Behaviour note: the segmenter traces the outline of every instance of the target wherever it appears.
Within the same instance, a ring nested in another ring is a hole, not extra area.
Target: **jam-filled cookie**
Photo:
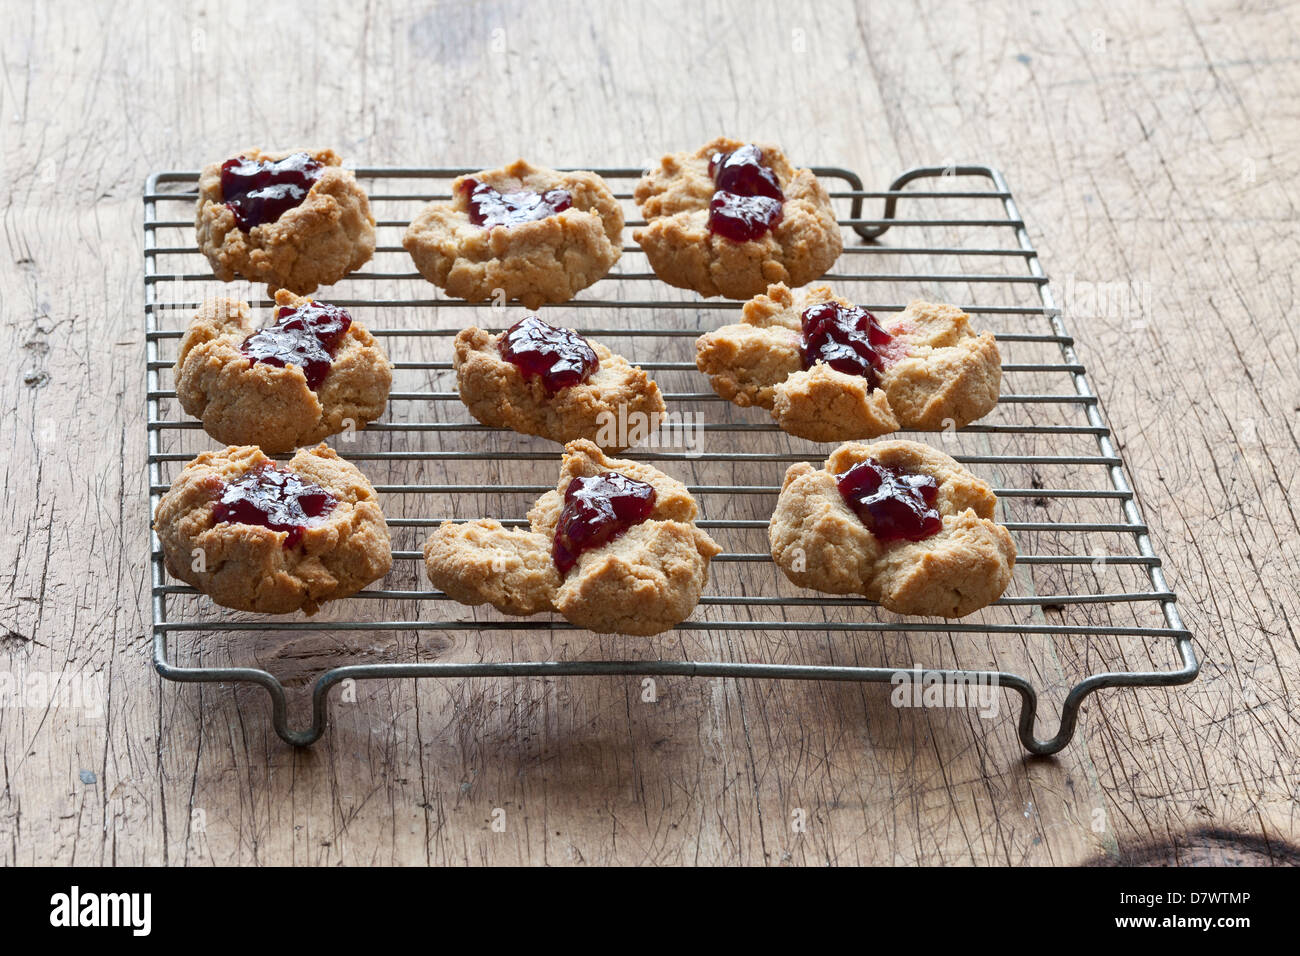
[[[214,299],[203,304],[182,339],[174,371],[177,396],[186,412],[201,420],[209,435],[226,444],[253,444],[272,454],[315,443],[348,427],[361,428],[384,412],[393,374],[385,353],[368,331],[338,306],[299,297],[283,290],[277,293],[274,324],[256,329],[247,303],[231,299]]]
[[[870,444],[846,443],[835,450],[820,470],[807,463],[794,464],[787,471],[769,529],[772,557],[794,584],[834,594],[861,594],[900,614],[962,617],[997,600],[1010,582],[1017,551],[1007,530],[992,520],[997,499],[990,488],[947,455],[925,445],[905,440]]]
[[[315,612],[321,603],[349,596],[389,572],[392,560],[388,529],[373,488],[360,471],[323,445],[299,451],[286,465],[278,465],[255,447],[245,446],[203,453],[186,465],[158,505],[153,528],[160,538],[168,573],[207,594],[217,604],[234,609],[267,613]]]
[[[562,303],[605,276],[621,254],[622,209],[602,178],[592,172],[563,172],[532,165],[521,159],[503,168],[477,172],[454,180],[451,201],[430,203],[412,221],[402,242],[422,276],[451,295],[471,302],[502,296],[535,310],[544,303]]]
[[[229,282],[238,275],[255,282],[266,282],[271,293],[281,288],[308,295],[320,285],[333,284],[371,259],[375,248],[375,223],[366,193],[360,188],[352,171],[342,168],[340,157],[328,148],[269,153],[252,147],[223,162],[210,164],[201,172],[196,217],[198,247],[208,259],[217,278]]]
[[[491,604],[504,613],[521,616],[554,610],[577,626],[597,631],[651,636],[674,626],[692,614],[707,580],[709,562],[721,549],[695,522],[699,508],[684,485],[647,464],[605,457],[593,443],[581,439],[566,445],[557,488],[542,495],[528,513],[530,529],[507,529],[493,519],[441,524],[423,546],[428,579],[453,599],[465,605]]]
[[[530,314],[497,336],[474,326],[459,332],[454,344],[454,361],[461,399],[478,422],[563,443],[586,437],[606,451],[619,451],[639,443],[657,427],[666,408],[659,389],[646,373],[599,343],[588,340],[571,329],[557,328]]]
[[[657,275],[671,285],[695,290],[703,295],[743,299],[756,295],[777,281],[799,286],[820,277],[832,266],[842,250],[842,239],[827,192],[809,169],[793,169],[779,148],[719,138],[695,151],[668,154],[637,183],[634,197],[648,224],[633,234]]]
[[[992,332],[974,333],[966,313],[954,306],[915,300],[895,318],[883,321],[824,287],[793,291],[779,283],[745,304],[741,322],[702,335],[697,341],[696,366],[709,377],[715,392],[739,406],[764,406],[785,432],[816,441],[841,441],[878,436],[901,429],[933,431],[962,427],[990,412],[998,402],[1001,380],[1000,354]]]

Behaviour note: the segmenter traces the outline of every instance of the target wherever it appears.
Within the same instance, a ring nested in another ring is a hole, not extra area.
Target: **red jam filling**
[[[276,312],[277,320],[274,325],[257,331],[246,338],[241,346],[241,352],[250,358],[250,364],[262,362],[279,367],[295,365],[303,369],[308,385],[313,391],[317,390],[332,367],[334,354],[352,322],[350,315],[342,308],[326,303],[311,301],[299,307],[282,307]]]
[[[714,179],[716,190],[710,202],[708,223],[711,232],[733,241],[742,242],[758,239],[780,222],[785,197],[772,170],[763,164],[762,151],[751,143],[728,153],[716,153],[710,158],[709,171]]]
[[[803,312],[801,319],[802,331],[801,354],[805,370],[820,361],[843,373],[865,377],[872,388],[878,387],[880,374],[884,368],[884,350],[893,340],[869,311],[857,306],[847,307],[837,302],[829,301],[811,306]]]
[[[571,208],[573,196],[566,190],[557,188],[541,193],[525,190],[503,194],[491,186],[468,177],[459,187],[467,198],[469,219],[473,223],[490,229],[494,226],[509,227],[546,218]]]
[[[843,499],[878,539],[886,541],[900,540],[919,541],[932,536],[942,529],[942,518],[934,507],[938,492],[938,482],[931,476],[907,473],[884,466],[874,459],[866,459],[835,478]]]
[[[566,490],[553,545],[553,561],[563,576],[573,569],[583,551],[602,546],[623,534],[631,527],[648,519],[653,512],[656,496],[654,487],[615,472],[606,472],[596,476],[574,478]]]
[[[222,196],[226,206],[234,213],[238,227],[246,232],[258,225],[276,221],[285,212],[301,204],[323,170],[323,165],[305,152],[298,152],[277,161],[247,159],[243,156],[227,160],[221,167]]]
[[[586,382],[599,366],[598,357],[585,339],[575,331],[550,325],[536,316],[525,317],[509,329],[498,341],[498,348],[503,358],[515,365],[528,377],[538,376],[549,393]]]
[[[784,195],[775,174],[762,163],[762,151],[753,144],[747,144],[730,153],[714,153],[710,160],[709,169],[717,189],[747,196],[763,196],[783,201]]]
[[[260,526],[288,533],[282,545],[287,548],[294,547],[301,541],[304,530],[332,511],[337,504],[337,499],[324,489],[292,472],[277,468],[268,463],[251,470],[236,480],[225,485],[214,513],[214,523],[231,523]]]

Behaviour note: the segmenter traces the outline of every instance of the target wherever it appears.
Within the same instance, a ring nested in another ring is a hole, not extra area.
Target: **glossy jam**
[[[762,237],[781,219],[782,202],[763,196],[744,196],[718,190],[710,200],[709,227],[712,232],[732,241],[739,242],[751,241]]]
[[[553,559],[562,576],[570,571],[584,551],[601,546],[623,534],[631,527],[648,519],[653,512],[656,496],[653,486],[614,472],[606,472],[596,476],[574,478],[567,487],[553,545]]]
[[[835,478],[843,499],[878,539],[887,541],[899,540],[920,541],[932,536],[942,529],[942,518],[934,507],[938,492],[937,480],[927,475],[913,474],[890,468],[873,459],[866,459]]]
[[[496,226],[509,227],[546,218],[572,207],[572,195],[566,190],[557,188],[540,193],[525,190],[502,194],[491,186],[468,177],[460,186],[468,201],[468,215],[472,223],[489,228]]]
[[[268,463],[246,473],[238,479],[225,485],[214,513],[214,523],[233,523],[259,526],[288,533],[282,545],[287,548],[296,546],[301,540],[304,530],[329,514],[337,504],[337,499],[324,489],[292,472],[277,468]]]
[[[312,186],[319,178],[324,167],[305,152],[298,152],[277,161],[257,160],[239,157],[228,160],[222,165],[221,176],[222,195],[226,206],[234,212],[238,227],[246,232],[258,225],[277,221],[284,212],[300,205],[305,199]]]
[[[279,367],[295,365],[303,369],[309,387],[316,392],[333,365],[333,358],[340,342],[353,322],[345,310],[333,305],[311,301],[297,308],[283,307],[278,310],[276,324],[249,335],[241,345],[241,351],[250,358],[250,363],[263,362]]]
[[[778,224],[782,218],[784,195],[772,170],[764,165],[761,150],[751,143],[728,153],[716,153],[710,158],[709,171],[714,179],[716,190],[710,202],[708,223],[711,232],[733,241],[742,242],[758,239]]]
[[[746,196],[763,196],[783,201],[784,195],[775,174],[763,164],[761,150],[752,144],[747,144],[730,153],[714,153],[710,160],[709,169],[717,189]]]
[[[547,391],[552,393],[585,382],[599,367],[598,357],[585,339],[573,330],[552,326],[536,316],[525,317],[509,329],[498,341],[498,347],[503,358],[515,365],[526,375],[539,377]]]
[[[863,308],[830,301],[811,306],[803,312],[801,319],[802,328],[801,353],[805,370],[820,361],[843,373],[865,377],[873,388],[878,386],[880,373],[884,370],[884,350],[894,338],[882,328],[876,318]]]

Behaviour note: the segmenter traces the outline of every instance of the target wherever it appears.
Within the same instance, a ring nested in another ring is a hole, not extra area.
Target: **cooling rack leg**
[[[1055,736],[1047,740],[1038,739],[1034,733],[1038,707],[1037,693],[1027,681],[1015,675],[1003,673],[997,675],[1000,686],[1014,690],[1021,696],[1021,707],[1018,722],[1018,734],[1022,744],[1029,753],[1035,756],[1049,756],[1063,749],[1073,737],[1077,720],[1078,703],[1086,693],[1076,697],[1073,691],[1063,706],[1058,732]]]
[[[1031,687],[1021,690],[1022,704],[1018,730],[1022,744],[1033,756],[1051,756],[1064,749],[1074,737],[1080,705],[1084,698],[1103,685],[1084,686],[1089,683],[1085,681],[1073,688],[1063,704],[1057,734],[1046,741],[1034,735],[1037,706],[1036,695]]]
[[[1190,637],[1183,637],[1176,641],[1182,667],[1172,671],[1128,672],[1113,672],[1094,675],[1075,685],[1068,694],[1063,705],[1058,730],[1055,736],[1043,741],[1033,735],[1037,708],[1037,696],[1031,685],[1015,675],[1001,675],[1002,684],[1020,692],[1023,701],[1019,722],[1019,736],[1024,747],[1034,755],[1045,756],[1057,753],[1070,743],[1075,733],[1080,708],[1084,699],[1095,691],[1109,687],[1170,687],[1189,683],[1198,677],[1200,664],[1193,647]]]
[[[1063,706],[1058,731],[1054,737],[1044,740],[1037,738],[1034,732],[1038,706],[1037,695],[1031,685],[1019,678],[1004,675],[1003,684],[1017,691],[1021,698],[1021,708],[1018,723],[1018,733],[1022,744],[1029,753],[1035,756],[1049,756],[1061,751],[1073,737],[1077,721],[1079,702],[1087,693],[1076,696],[1077,688],[1069,695]]]
[[[165,630],[158,629],[154,637],[154,668],[162,678],[182,683],[251,683],[265,688],[271,700],[273,726],[278,736],[293,746],[307,746],[318,740],[323,731],[324,702],[314,700],[312,727],[302,732],[289,729],[287,699],[284,687],[276,677],[268,672],[257,668],[200,668],[178,667],[168,662]]]

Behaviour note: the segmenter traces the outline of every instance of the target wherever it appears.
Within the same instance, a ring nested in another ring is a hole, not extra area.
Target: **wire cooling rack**
[[[567,659],[575,628],[557,617],[508,618],[489,608],[463,608],[426,584],[419,546],[441,520],[495,517],[517,526],[532,500],[556,481],[558,446],[477,425],[458,401],[450,358],[451,337],[470,324],[499,330],[515,321],[523,309],[450,301],[417,275],[400,244],[402,231],[423,202],[449,198],[450,180],[473,169],[358,169],[380,222],[373,263],[317,296],[348,308],[385,343],[396,370],[388,413],[366,430],[330,441],[372,478],[394,535],[394,569],[385,580],[346,601],[330,603],[314,618],[229,612],[166,576],[158,539],[152,536],[151,586],[154,659],[159,675],[180,682],[246,682],[266,688],[277,735],[293,745],[313,744],[327,728],[329,690],[350,680],[588,675],[681,676],[895,683],[913,673],[955,688],[997,686],[1020,695],[1018,738],[1032,754],[1056,753],[1072,740],[1082,700],[1101,687],[1165,687],[1193,681],[1199,665],[1102,413],[1008,186],[998,170],[974,165],[909,169],[882,192],[869,192],[852,170],[814,168],[828,185],[846,237],[844,255],[823,281],[875,312],[900,311],[913,296],[957,303],[997,335],[1004,361],[1002,401],[990,416],[960,431],[905,436],[935,444],[993,484],[1019,552],[1014,582],[998,603],[959,621],[900,618],[866,600],[818,594],[792,587],[770,561],[765,528],[788,463],[823,460],[831,448],[782,434],[762,409],[739,409],[717,398],[693,365],[693,340],[702,332],[733,320],[741,303],[703,299],[658,282],[637,246],[628,244],[614,272],[570,303],[545,307],[547,317],[609,344],[656,377],[675,416],[647,446],[628,452],[686,481],[702,507],[700,523],[723,547],[695,616],[659,639],[625,640],[640,660]],[[264,287],[216,282],[194,244],[192,212],[198,173],[154,173],[143,196],[150,513],[185,461],[214,444],[176,403],[171,370],[179,337],[203,297],[228,294],[269,309]],[[380,656],[380,661],[329,666],[312,684],[310,726],[291,730],[286,683],[257,661],[308,635],[327,644],[326,662]],[[639,214],[629,200],[638,169],[599,169],[625,206],[630,234]],[[1054,736],[1035,735],[1041,694],[1061,716]],[[864,203],[883,199],[883,217],[863,218]],[[521,660],[493,660],[518,647],[533,651]]]

